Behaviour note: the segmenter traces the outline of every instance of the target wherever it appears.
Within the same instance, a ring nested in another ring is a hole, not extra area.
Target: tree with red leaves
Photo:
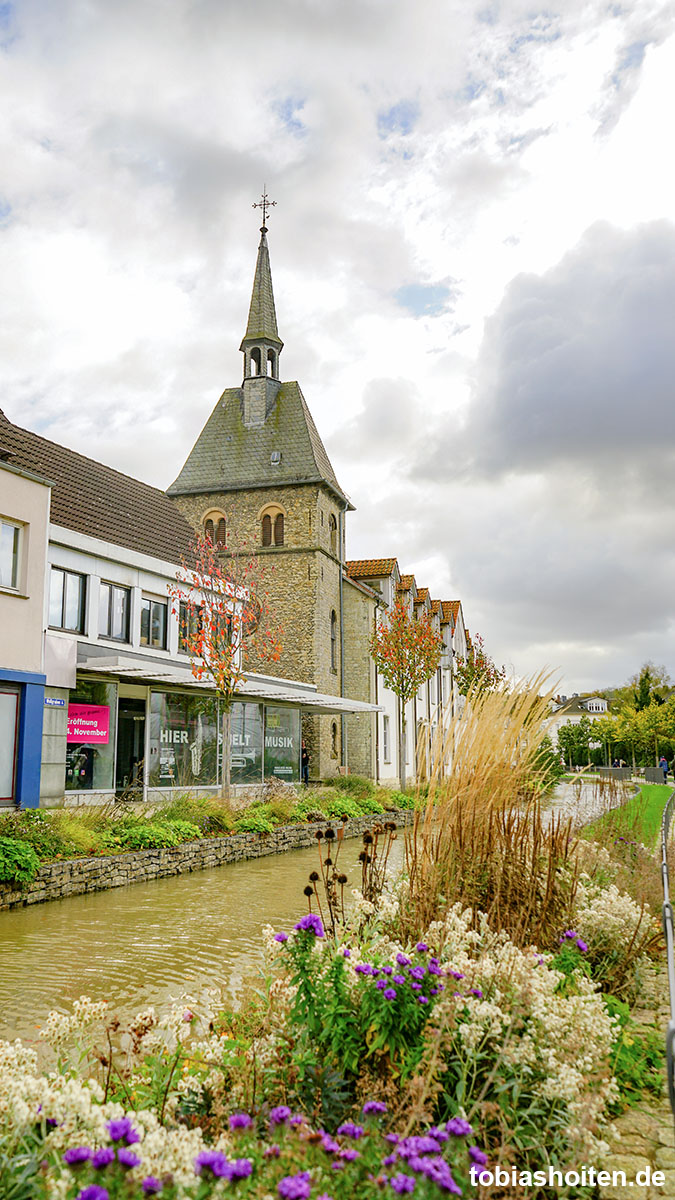
[[[222,715],[222,797],[229,796],[231,777],[231,711],[235,693],[245,677],[247,663],[277,662],[281,652],[280,631],[272,618],[264,585],[264,571],[257,556],[241,546],[234,551],[230,545],[227,551],[207,536],[197,536],[191,546],[191,558],[184,560],[175,585],[169,587],[173,613],[178,617],[181,643],[190,657],[192,673],[196,680],[211,680],[218,698]]]
[[[376,624],[370,640],[370,653],[385,683],[398,696],[398,746],[402,789],[406,788],[405,741],[406,724],[405,717],[406,705],[415,695],[422,684],[432,677],[440,663],[443,646],[442,636],[434,631],[428,613],[421,613],[417,619],[408,610],[402,598],[398,597],[393,608],[380,623]]]
[[[457,667],[455,675],[459,692],[465,696],[470,691],[491,691],[498,687],[506,677],[506,671],[504,667],[498,668],[493,659],[486,653],[483,638],[478,634],[472,636],[472,642],[469,648],[467,659]]]

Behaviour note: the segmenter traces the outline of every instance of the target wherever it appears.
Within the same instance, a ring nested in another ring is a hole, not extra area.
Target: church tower
[[[345,611],[345,514],[354,508],[339,484],[298,383],[281,381],[279,365],[283,343],[278,333],[264,211],[246,331],[240,345],[245,360],[242,385],[224,390],[174,483],[167,490],[194,529],[226,544],[228,528],[263,558],[270,604],[282,629],[282,655],[278,663],[261,667],[263,673],[315,685],[320,693],[338,696],[351,694],[343,680]],[[342,761],[342,722],[338,716],[304,717],[303,734],[310,750],[310,778],[325,778],[336,774]],[[370,774],[366,766],[355,762],[350,769]]]

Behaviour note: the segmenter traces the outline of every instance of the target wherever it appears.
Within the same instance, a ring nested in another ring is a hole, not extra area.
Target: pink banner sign
[[[108,706],[103,706],[79,704],[69,704],[68,709],[67,743],[108,744],[110,727],[110,710]]]

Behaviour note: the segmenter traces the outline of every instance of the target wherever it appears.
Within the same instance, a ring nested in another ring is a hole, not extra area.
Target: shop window
[[[50,578],[49,620],[50,627],[83,634],[85,627],[86,576],[57,567],[51,567]]]
[[[335,611],[332,609],[330,618],[331,660],[331,669],[337,672],[338,645],[337,624],[337,617]]]
[[[177,787],[216,786],[218,781],[218,713],[216,700],[213,696],[152,692],[150,700],[150,729],[148,743],[149,766],[148,781],[150,787]]]
[[[268,706],[265,709],[264,770],[264,778],[277,777],[291,782],[299,780],[301,740],[300,715],[297,709]]]
[[[263,757],[263,706],[257,703],[245,702],[236,702],[232,705],[231,716],[231,757],[230,772],[231,782],[235,784],[258,784],[262,782]]]
[[[20,533],[20,526],[3,520],[0,524],[0,586],[16,589],[18,584]]]
[[[99,601],[99,632],[100,636],[114,640],[125,642],[129,642],[129,625],[130,603],[131,596],[130,589],[109,583],[101,583]]]
[[[65,788],[70,791],[112,791],[114,787],[114,750],[116,733],[117,685],[99,680],[84,680],[78,679],[76,689],[69,694],[66,754],[66,771]]]
[[[16,771],[16,754],[19,712],[19,692],[17,688],[0,685],[0,804],[7,804],[13,802]]]
[[[167,617],[168,607],[166,602],[143,596],[141,603],[140,634],[140,644],[160,649],[165,649],[167,642]]]

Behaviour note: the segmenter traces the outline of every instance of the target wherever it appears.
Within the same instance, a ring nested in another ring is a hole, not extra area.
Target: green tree
[[[473,638],[466,660],[458,665],[455,673],[458,689],[461,694],[466,695],[470,690],[489,691],[493,690],[501,684],[506,677],[506,671],[504,667],[498,668],[492,658],[486,653],[483,639],[480,634],[475,634]]]
[[[398,747],[402,790],[406,788],[405,741],[405,706],[417,692],[420,686],[433,676],[440,663],[443,646],[442,636],[433,630],[428,614],[424,613],[417,618],[411,615],[400,596],[390,611],[375,627],[370,639],[370,653],[386,685],[394,692],[398,699]]]

